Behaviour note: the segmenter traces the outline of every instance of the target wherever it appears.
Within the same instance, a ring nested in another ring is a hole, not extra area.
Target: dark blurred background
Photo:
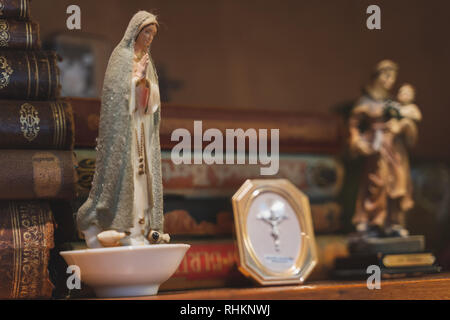
[[[130,1],[114,0],[39,0],[32,3],[33,19],[40,22],[42,41],[57,32],[90,34],[111,45],[102,52],[104,59],[98,59],[98,73],[103,75],[110,52],[120,40],[132,15],[140,9],[151,11],[159,16],[161,28],[152,50],[164,87],[164,99],[176,103],[193,105],[254,108],[256,113],[261,109],[291,109],[307,111],[329,111],[335,106],[358,97],[375,63],[384,58],[394,59],[400,66],[399,84],[410,81],[417,89],[417,102],[423,113],[419,143],[414,152],[416,158],[438,159],[447,162],[450,158],[448,119],[450,115],[449,77],[450,73],[450,43],[447,38],[450,31],[450,2],[442,0],[427,1],[423,0],[372,1],[358,0],[287,0],[279,1],[247,0],[190,0],[153,1],[139,0]],[[73,4],[81,6],[82,31],[68,31],[66,27],[66,8]],[[374,3],[381,7],[382,29],[371,31],[366,28],[366,8]]]

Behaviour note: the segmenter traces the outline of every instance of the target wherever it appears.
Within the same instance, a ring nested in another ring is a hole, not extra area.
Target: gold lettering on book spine
[[[30,49],[32,48],[33,42],[33,29],[31,23],[29,28],[30,32]]]
[[[30,36],[29,38],[30,31],[30,27],[29,23],[25,23],[25,27],[26,41],[26,48],[29,49],[30,47]]]
[[[15,204],[12,200],[9,204],[9,210],[11,217],[11,223],[13,238],[14,258],[13,282],[12,289],[9,297],[13,299],[18,297],[20,290],[20,285],[21,267],[22,269],[21,262],[21,257],[22,255],[21,250],[22,246],[19,226],[17,209]]]
[[[24,245],[22,259],[23,263],[21,271],[22,275],[20,285],[20,289],[19,298],[25,298],[39,295],[37,286],[38,282],[34,279],[38,279],[41,277],[40,272],[40,264],[41,262],[40,251],[42,239],[42,233],[40,229],[42,223],[40,215],[29,214],[37,210],[34,208],[28,208],[24,205],[19,206],[20,226],[24,231],[23,232],[22,237],[24,241]]]
[[[36,84],[35,97],[37,100],[39,93],[39,71],[38,62],[36,57],[34,53],[32,55],[34,60],[35,66],[35,76]]]
[[[28,15],[28,0],[21,0],[21,8],[22,12],[21,16],[24,18],[26,18]]]
[[[6,57],[2,56],[0,56],[0,90],[3,89],[8,86],[8,85],[10,81],[10,77],[14,71],[9,65],[7,60]]]
[[[48,98],[52,97],[51,96],[51,90],[52,86],[51,75],[50,60],[50,56],[48,56],[46,60],[47,67],[48,71]]]
[[[61,136],[59,144],[57,147],[60,149],[65,145],[67,129],[66,131],[66,114],[63,107],[61,103],[58,102],[57,105],[59,109],[59,112],[61,116],[60,119],[60,134]]]
[[[10,38],[9,27],[7,20],[0,19],[0,47],[8,47],[9,45]]]
[[[62,148],[65,144],[66,136],[66,128],[65,124],[66,122],[64,109],[60,103],[51,103],[51,106],[53,115],[54,125],[53,146],[57,148],[58,149]]]
[[[28,100],[30,98],[31,82],[31,68],[29,58],[27,53],[25,53],[25,57],[27,64],[27,71],[28,75],[27,82],[27,96]]]
[[[49,223],[51,220],[51,212],[42,208],[37,202],[21,202],[9,201],[9,210],[11,217],[11,223],[13,239],[14,259],[13,281],[10,293],[10,298],[15,299],[25,298],[48,297],[51,293],[51,289],[46,281],[48,278],[48,273],[47,268],[49,260],[49,250],[54,247],[53,230]]]
[[[51,213],[47,210],[43,210],[37,203],[31,202],[26,203],[18,203],[15,209],[19,231],[19,235],[21,239],[20,256],[20,279],[17,283],[18,292],[16,292],[16,298],[25,298],[42,297],[49,294],[47,286],[43,277],[47,277],[45,265],[48,266],[49,256],[49,249],[53,247],[52,231],[48,228],[47,223],[51,218]]]
[[[33,43],[33,25],[30,23],[26,23],[26,31],[27,43],[27,47],[28,49],[32,49]]]
[[[53,116],[54,129],[53,136],[53,146],[57,146],[58,145],[59,133],[59,127],[60,129],[59,122],[60,116],[57,108],[55,104],[56,103],[51,103],[51,107]]]
[[[24,103],[20,109],[20,118],[21,130],[25,138],[30,142],[34,140],[38,135],[40,128],[39,126],[40,122],[39,114],[35,107],[28,103]]]

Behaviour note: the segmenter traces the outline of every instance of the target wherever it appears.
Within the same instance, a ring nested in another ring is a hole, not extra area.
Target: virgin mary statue
[[[141,10],[133,16],[121,41],[111,55],[105,76],[103,89],[96,163],[96,169],[89,198],[78,211],[77,218],[78,227],[89,248],[108,247],[124,245],[142,245],[169,241],[169,236],[163,233],[163,209],[160,142],[159,137],[160,113],[160,99],[157,74],[150,55],[150,46],[158,30],[158,23],[155,15]]]

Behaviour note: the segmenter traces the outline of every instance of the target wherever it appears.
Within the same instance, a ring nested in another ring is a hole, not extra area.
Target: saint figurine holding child
[[[407,149],[415,143],[417,136],[417,124],[421,119],[420,109],[413,103],[415,93],[412,85],[406,84],[401,87],[396,101],[391,100],[390,93],[397,79],[398,65],[391,60],[382,60],[376,67],[370,83],[365,89],[365,93],[358,101],[353,109],[349,120],[350,142],[350,148],[353,153],[365,157],[365,167],[356,204],[356,210],[353,221],[358,232],[365,237],[407,237],[409,233],[405,228],[405,213],[415,205],[412,197],[412,187]]]

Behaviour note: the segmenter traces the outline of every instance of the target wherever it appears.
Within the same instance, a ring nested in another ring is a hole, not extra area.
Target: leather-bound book
[[[0,19],[0,48],[32,50],[37,50],[41,48],[40,36],[39,31],[39,24],[29,21],[20,21],[5,19]]]
[[[55,52],[49,51],[27,51],[5,50],[0,50],[0,99],[35,100],[55,100],[59,95],[60,88],[59,75],[59,69],[57,65],[57,56]]]
[[[51,210],[47,202],[37,201],[0,201],[0,299],[16,299],[51,298],[53,286],[49,278],[48,268],[50,255],[50,251],[54,246],[54,228]]]
[[[223,135],[222,143],[224,152],[226,149],[226,129],[240,129],[244,130],[253,129],[259,134],[259,130],[267,130],[268,137],[267,142],[267,150],[271,151],[271,129],[279,129],[279,151],[287,153],[311,153],[334,154],[339,153],[344,142],[345,132],[341,119],[337,116],[330,114],[312,114],[289,111],[271,110],[257,111],[248,109],[205,107],[188,106],[163,103],[161,109],[160,143],[163,150],[171,150],[180,141],[172,141],[172,133],[178,129],[185,129],[189,132],[191,139],[191,150],[195,150],[195,138],[194,121],[202,121],[199,139],[202,139],[204,132],[209,129],[218,129]],[[75,140],[75,147],[82,148],[95,147],[98,134],[101,103],[100,99],[78,98],[71,97],[70,101],[73,107],[75,125],[77,129]],[[200,145],[204,148],[212,142],[204,140]],[[248,141],[245,146],[248,148]]]
[[[30,20],[30,0],[0,0],[0,18],[4,18],[20,20]]]
[[[35,150],[0,150],[0,199],[4,200],[11,199],[21,200],[36,199],[63,199],[70,200],[74,198],[74,193],[76,180],[75,161],[73,153],[69,151]]]
[[[72,110],[70,103],[63,101],[40,101],[0,100],[0,149],[51,149],[72,150],[74,141],[74,124]]]

